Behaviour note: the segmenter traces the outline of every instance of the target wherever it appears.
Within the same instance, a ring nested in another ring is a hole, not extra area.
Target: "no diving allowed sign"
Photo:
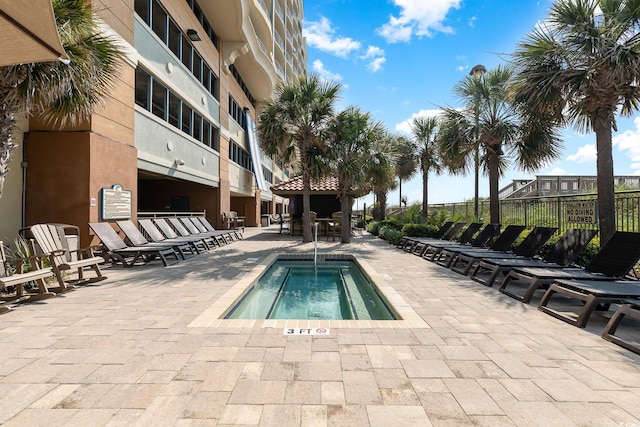
[[[330,328],[287,328],[283,330],[283,335],[330,335]]]

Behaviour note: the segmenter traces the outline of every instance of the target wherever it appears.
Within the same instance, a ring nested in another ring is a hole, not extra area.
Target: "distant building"
[[[569,195],[583,193],[596,192],[597,176],[584,176],[566,175],[560,176],[540,175],[533,179],[523,179],[513,180],[512,183],[502,188],[499,194],[499,199],[509,199],[527,197]],[[640,176],[616,176],[614,179],[614,186],[624,186],[630,188],[640,188]]]

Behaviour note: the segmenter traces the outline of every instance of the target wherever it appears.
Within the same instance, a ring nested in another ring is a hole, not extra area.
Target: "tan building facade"
[[[278,213],[285,209],[285,199],[271,193],[270,185],[288,178],[286,169],[260,152],[253,129],[261,103],[270,97],[273,89],[280,81],[291,81],[306,72],[306,48],[302,33],[302,0],[104,0],[96,3],[105,28],[122,46],[125,56],[105,107],[82,123],[61,129],[31,117],[22,128],[29,131],[20,139],[4,195],[0,200],[0,240],[10,240],[21,228],[41,221],[80,225],[83,243],[90,241],[87,223],[128,217],[135,220],[139,212],[203,212],[214,225],[221,228],[232,210],[245,217],[248,226],[260,225],[261,215]]]

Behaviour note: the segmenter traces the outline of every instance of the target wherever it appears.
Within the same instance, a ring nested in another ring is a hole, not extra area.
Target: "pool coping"
[[[222,318],[243,296],[251,285],[255,282],[276,259],[313,259],[313,255],[294,253],[273,253],[257,264],[242,277],[222,296],[187,326],[191,328],[246,328],[250,327],[275,328],[395,328],[401,329],[410,328],[431,328],[396,291],[393,287],[386,283],[382,278],[366,261],[350,254],[317,254],[319,259],[335,259],[356,260],[363,272],[376,288],[384,302],[392,307],[392,311],[402,318],[399,320],[328,320],[306,319],[226,319]]]

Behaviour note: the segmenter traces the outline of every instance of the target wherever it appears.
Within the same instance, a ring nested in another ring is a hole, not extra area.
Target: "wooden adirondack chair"
[[[37,245],[36,251],[48,255],[52,262],[52,268],[58,279],[62,290],[67,290],[74,287],[72,285],[92,283],[104,280],[107,277],[102,275],[99,264],[104,262],[104,258],[92,255],[95,247],[74,250],[69,247],[63,228],[52,224],[37,224],[30,227],[29,230]],[[77,270],[77,278],[65,280],[63,272],[68,271],[72,271]],[[96,277],[84,278],[84,271],[87,267],[93,269]]]
[[[12,308],[5,304],[15,302],[42,300],[56,295],[49,290],[44,280],[45,278],[55,276],[52,267],[44,267],[42,261],[42,257],[37,256],[33,256],[26,258],[7,258],[6,255],[3,242],[0,240],[0,288],[2,291],[0,298],[2,305],[0,305],[0,313],[8,312]],[[31,282],[37,282],[37,289],[33,290],[25,290],[24,285]],[[26,266],[31,266],[31,271],[27,271]]]

